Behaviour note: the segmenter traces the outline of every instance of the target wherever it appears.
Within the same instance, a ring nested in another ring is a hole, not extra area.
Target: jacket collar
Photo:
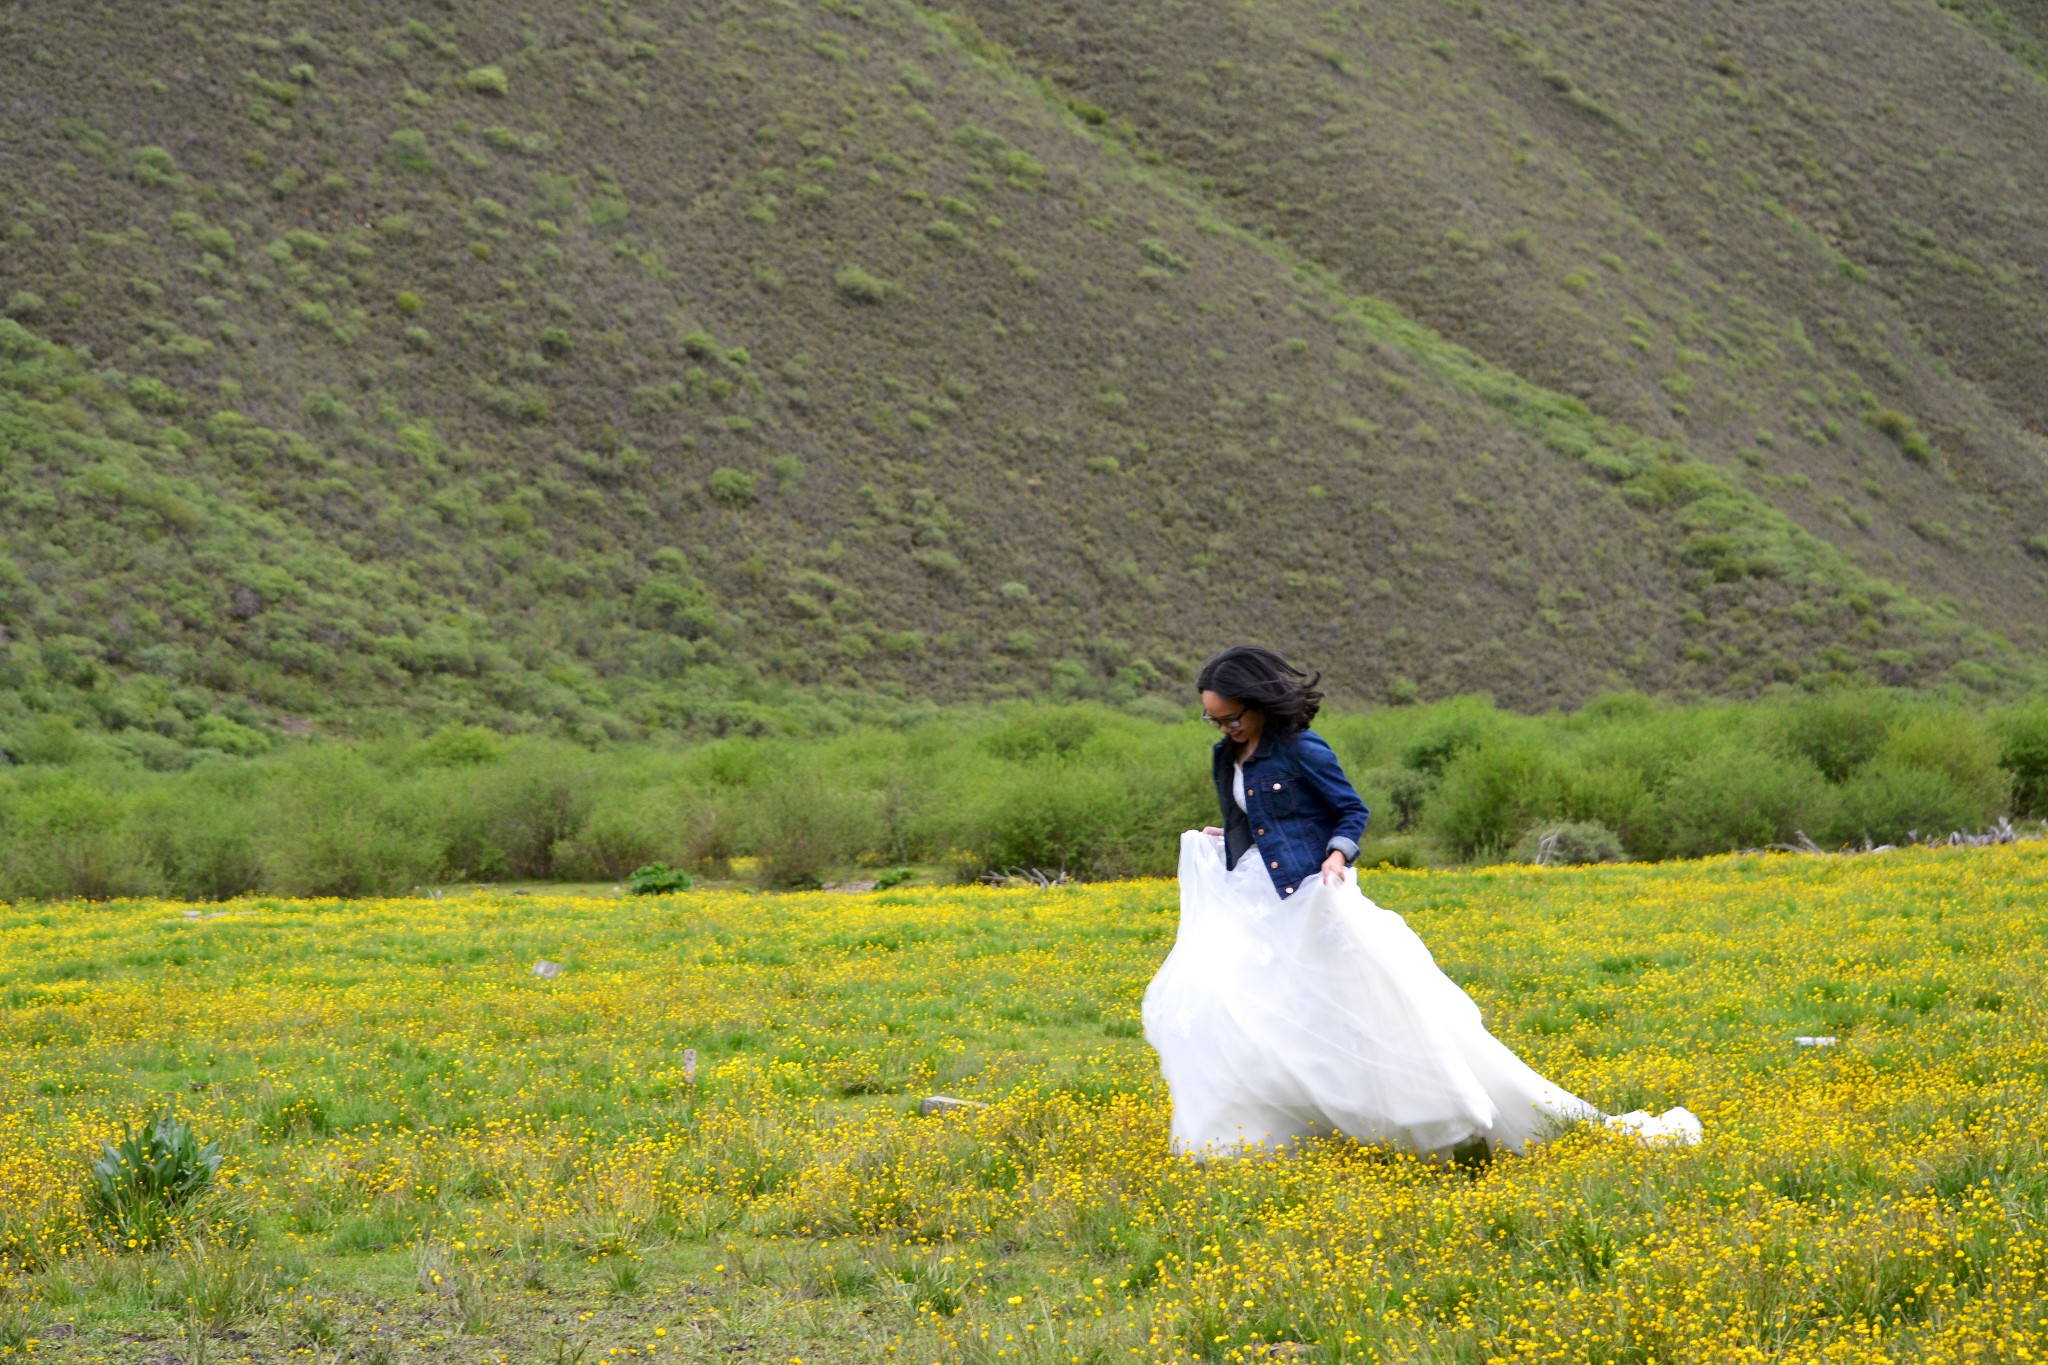
[[[1235,742],[1226,734],[1217,740],[1213,747],[1214,762],[1218,767],[1234,761],[1231,757]],[[1269,755],[1277,741],[1270,732],[1263,732],[1252,754],[1242,761],[1248,763],[1254,762]]]

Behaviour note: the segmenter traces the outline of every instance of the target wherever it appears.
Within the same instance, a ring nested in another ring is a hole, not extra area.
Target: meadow
[[[1137,1023],[1139,996],[1175,934],[1176,888],[1163,879],[1040,889],[918,888],[870,894],[705,892],[631,899],[471,894],[417,899],[16,904],[0,914],[0,1354],[84,1361],[364,1360],[1080,1361],[1286,1358],[1333,1361],[2027,1360],[2048,1347],[2042,1150],[2045,848],[2028,844],[1843,856],[1740,856],[1653,865],[1367,872],[1367,893],[1406,915],[1502,1036],[1541,1070],[1609,1111],[1687,1103],[1707,1127],[1699,1148],[1661,1151],[1587,1128],[1478,1169],[1441,1167],[1331,1141],[1290,1155],[1198,1164],[1166,1150],[1167,1100]],[[87,1212],[88,1162],[131,1121],[172,1110],[224,1155],[212,1188],[152,1245],[130,1245]],[[919,1100],[936,1092],[983,1104],[927,1118]]]

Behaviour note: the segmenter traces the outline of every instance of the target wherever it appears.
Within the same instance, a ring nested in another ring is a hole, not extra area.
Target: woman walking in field
[[[1307,728],[1321,700],[1316,681],[1267,649],[1238,645],[1207,661],[1198,680],[1206,719],[1222,732],[1211,762],[1224,824],[1182,835],[1180,866],[1181,921],[1175,946],[1145,993],[1142,1018],[1172,1094],[1172,1143],[1180,1152],[1224,1154],[1252,1146],[1285,1147],[1310,1134],[1336,1132],[1429,1155],[1481,1156],[1497,1148],[1518,1152],[1547,1125],[1602,1116],[1590,1105],[1543,1079],[1486,1031],[1475,1003],[1443,973],[1403,919],[1366,899],[1350,866],[1370,815],[1326,741]],[[1652,1140],[1696,1141],[1699,1120],[1679,1107],[1657,1117],[1641,1111],[1604,1120]]]

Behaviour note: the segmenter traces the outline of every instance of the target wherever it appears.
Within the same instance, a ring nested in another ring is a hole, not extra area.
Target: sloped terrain
[[[2040,182],[2028,171],[2043,86],[1981,28],[1930,7],[1867,35],[1864,67],[1953,74],[1952,88],[1872,73],[1900,107],[1885,141],[1835,131],[1875,167],[1968,146],[1968,173],[1900,173],[1928,202],[1864,216],[1873,187],[1784,88],[1798,55],[1761,38],[1719,73],[1708,55],[1663,78],[1627,58],[1662,11],[1622,9],[1580,34],[1507,9],[1321,16],[1299,7],[1019,7],[941,18],[911,6],[734,2],[682,8],[387,4],[18,8],[0,17],[0,49],[21,55],[0,98],[0,301],[5,303],[0,591],[13,734],[51,735],[51,717],[218,748],[242,729],[406,715],[603,735],[749,724],[802,690],[846,708],[1021,694],[1132,696],[1185,686],[1188,665],[1222,638],[1251,634],[1314,657],[1354,699],[1483,689],[1522,707],[1568,702],[1609,687],[1733,693],[1830,674],[1988,682],[2020,672],[2042,629],[2040,404]],[[1726,187],[1798,153],[1830,223],[1779,174],[1738,198]],[[1721,139],[1697,156],[1672,142],[1710,114]],[[1746,115],[1789,127],[1782,151],[1744,133]]]
[[[1753,489],[1867,566],[1931,596],[1954,595],[2033,638],[2041,625],[2044,503],[2048,373],[2048,83],[2026,65],[2028,10],[1970,6],[1988,30],[2016,36],[2014,58],[1941,5],[1615,4],[1273,4],[1244,9],[1180,0],[1158,6],[967,6],[996,38],[1015,45],[1076,99],[1126,127],[1133,144],[1197,176],[1234,220],[1271,235],[1499,364],[1740,472]]]

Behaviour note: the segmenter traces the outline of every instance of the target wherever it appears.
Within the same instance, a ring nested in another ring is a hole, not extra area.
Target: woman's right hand
[[[1216,838],[1222,838],[1225,833],[1224,829],[1220,827],[1211,826],[1203,828],[1202,832],[1205,836]]]

